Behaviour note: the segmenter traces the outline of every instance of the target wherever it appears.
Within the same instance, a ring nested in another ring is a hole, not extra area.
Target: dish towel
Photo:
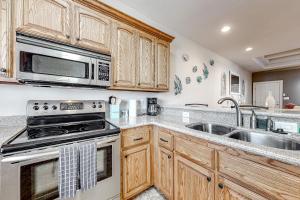
[[[59,193],[60,199],[63,199],[75,197],[77,188],[78,166],[78,148],[77,144],[71,144],[73,145],[69,145],[60,147],[59,152],[59,165],[58,169],[59,169],[58,173],[59,179]]]
[[[96,186],[97,180],[97,161],[96,163],[97,150],[96,143],[92,142],[90,143],[84,143],[80,144],[79,148],[80,162],[80,181],[81,191],[85,191],[92,188]]]

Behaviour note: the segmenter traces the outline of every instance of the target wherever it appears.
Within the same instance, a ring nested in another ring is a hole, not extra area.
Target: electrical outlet
[[[183,123],[189,123],[189,112],[182,112],[182,119]]]

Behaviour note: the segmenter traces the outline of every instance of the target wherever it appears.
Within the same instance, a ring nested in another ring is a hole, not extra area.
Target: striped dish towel
[[[59,169],[58,173],[59,179],[59,193],[60,199],[63,199],[75,197],[77,188],[77,184],[78,162],[78,148],[77,144],[71,144],[73,145],[69,145],[60,147],[59,152]]]
[[[90,143],[84,143],[80,144],[79,148],[80,162],[80,181],[81,191],[85,191],[95,186],[96,186],[97,180],[97,164],[96,159],[97,150],[96,143],[92,142]]]

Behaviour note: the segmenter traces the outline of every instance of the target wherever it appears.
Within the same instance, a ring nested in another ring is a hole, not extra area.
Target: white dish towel
[[[73,145],[69,145],[60,147],[59,152],[59,169],[58,173],[59,177],[59,193],[60,199],[63,199],[75,197],[77,188],[78,158],[78,148],[77,144],[71,144]]]
[[[97,154],[97,147],[95,142],[92,142],[88,143],[84,143],[80,144],[79,148],[80,162],[80,181],[81,191],[85,191],[92,188],[96,186],[97,180],[97,164],[96,160]]]

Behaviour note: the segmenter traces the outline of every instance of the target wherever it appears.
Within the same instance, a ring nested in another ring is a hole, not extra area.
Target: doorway
[[[276,108],[282,108],[283,104],[283,80],[278,80],[276,81],[256,82],[253,83],[253,105],[258,106],[265,106],[265,102],[268,95],[270,91],[275,99],[276,103]]]

